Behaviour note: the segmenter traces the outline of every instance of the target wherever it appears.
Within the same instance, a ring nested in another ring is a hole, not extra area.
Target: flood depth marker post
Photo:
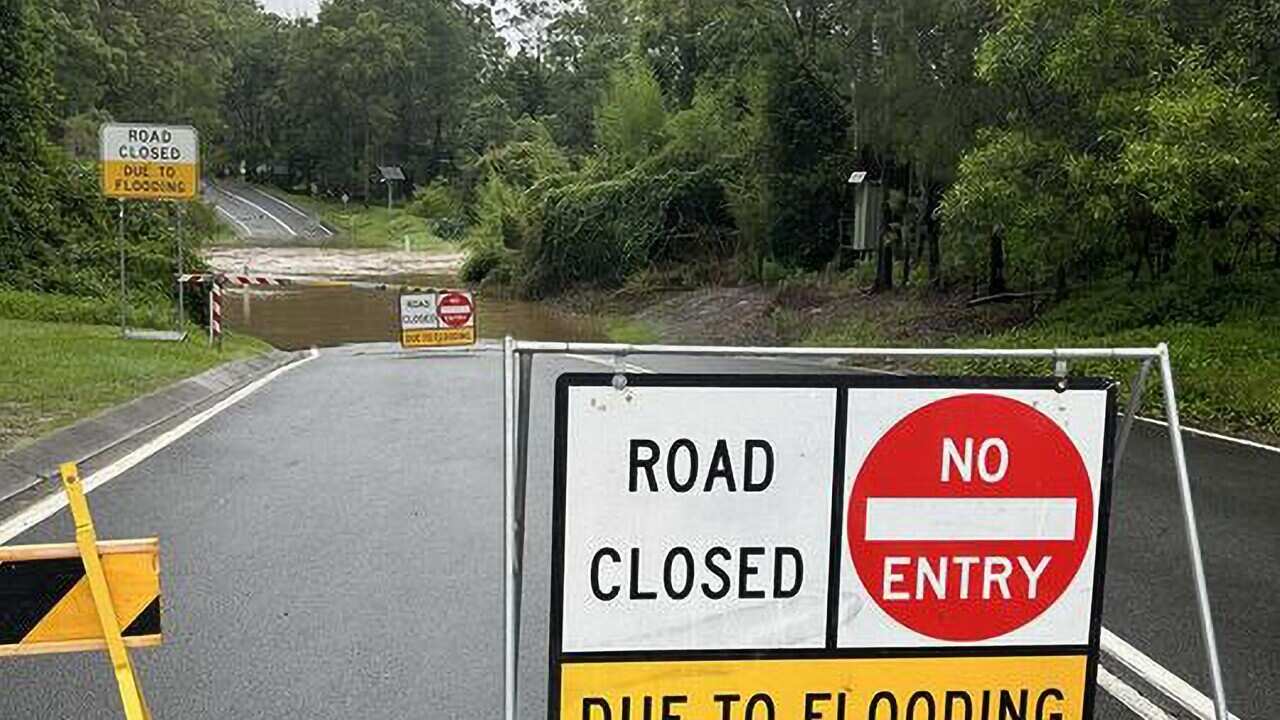
[[[796,348],[648,345],[517,341],[508,336],[504,342],[504,486],[506,494],[504,528],[505,648],[504,677],[504,718],[517,719],[520,594],[522,590],[523,502],[527,480],[529,386],[533,354],[567,354],[621,357],[634,354],[704,357],[775,357],[824,358],[1006,359],[1051,360],[1057,373],[1064,369],[1063,364],[1073,360],[1101,359],[1142,361],[1132,382],[1129,400],[1111,461],[1113,471],[1120,466],[1134,417],[1141,405],[1141,395],[1152,364],[1159,362],[1169,432],[1204,643],[1214,692],[1215,718],[1223,720],[1229,717],[1202,559],[1177,406],[1171,363],[1166,343],[1150,348],[964,349],[854,348]],[[560,710],[553,706],[548,709],[554,718]],[[553,616],[561,610],[552,606]]]

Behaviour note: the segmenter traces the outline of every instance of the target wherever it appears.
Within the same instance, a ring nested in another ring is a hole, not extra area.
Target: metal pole
[[[179,207],[177,218],[177,274],[180,278],[183,273],[183,266],[184,262],[183,251],[183,216],[184,208]],[[177,323],[177,329],[181,332],[185,320],[184,299],[184,291],[183,284],[180,279],[177,284],[177,306],[178,310]]]
[[[1125,415],[1118,435],[1113,463],[1114,471],[1118,471],[1124,456],[1131,430],[1137,413],[1141,405],[1147,379],[1152,362],[1148,359],[1142,363],[1131,384]]]
[[[1206,649],[1215,701],[1215,717],[1219,720],[1229,720],[1228,711],[1201,552],[1184,447],[1182,440],[1171,366],[1167,345],[1162,342],[1158,347],[1169,434],[1179,489],[1201,623],[1202,637]]]
[[[118,235],[119,257],[120,316],[121,338],[127,337],[127,312],[125,238],[124,240],[125,229],[124,225],[125,207],[123,199],[118,201]]]
[[[504,720],[516,720],[516,681],[517,661],[515,561],[515,539],[514,524],[516,500],[515,407],[516,398],[515,377],[516,372],[515,353],[515,341],[508,335],[504,340],[504,487],[505,495],[503,532],[504,538],[504,563],[503,570],[505,618],[504,623]]]
[[[670,355],[716,357],[734,356],[749,357],[818,357],[823,358],[846,357],[967,358],[991,358],[1071,360],[1090,359],[1126,359],[1139,360],[1159,357],[1159,348],[1039,348],[1031,349],[1009,348],[911,348],[855,347],[851,348],[738,346],[642,345],[580,342],[517,341],[517,351],[521,353],[546,354],[619,355]]]
[[[512,612],[514,645],[513,673],[518,670],[522,596],[525,529],[525,513],[528,477],[530,394],[532,378],[532,354],[518,354],[518,387],[516,451],[516,481],[511,530],[514,535],[514,568],[512,574],[514,583],[513,598],[514,608]]]
[[[240,285],[240,289],[242,301],[242,320],[243,326],[247,328],[251,321],[251,303],[250,292],[251,286],[247,285]],[[243,275],[249,275],[249,264],[243,264]]]

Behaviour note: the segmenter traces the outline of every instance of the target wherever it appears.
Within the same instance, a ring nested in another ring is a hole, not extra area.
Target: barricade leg
[[[1170,359],[1166,345],[1161,342],[1159,346],[1162,381],[1167,413],[1168,429],[1183,513],[1187,541],[1201,622],[1202,637],[1206,652],[1215,701],[1215,712],[1217,720],[1229,720],[1222,674],[1209,600],[1184,448],[1182,440]]]
[[[127,720],[150,720],[150,716],[122,637],[122,632],[114,607],[97,547],[96,532],[75,463],[65,463],[60,466],[60,472],[74,524],[76,540],[115,675]]]

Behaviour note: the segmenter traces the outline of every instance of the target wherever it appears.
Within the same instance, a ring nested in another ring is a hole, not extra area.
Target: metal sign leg
[[[523,581],[525,526],[525,513],[528,475],[530,395],[532,376],[532,355],[518,354],[518,374],[516,456],[516,479],[512,526],[514,554],[512,575],[514,584],[513,595],[514,608],[512,612],[514,644],[514,662],[518,671]]]
[[[1167,346],[1162,342],[1158,347],[1163,389],[1165,399],[1169,434],[1183,512],[1186,533],[1197,597],[1204,645],[1206,650],[1215,702],[1215,715],[1218,720],[1225,720],[1229,718],[1220,662],[1212,618],[1193,502],[1175,395],[1173,376]]]
[[[176,258],[177,270],[177,275],[180,279],[184,271],[183,266],[184,262],[183,243],[183,217],[184,209],[179,207],[176,220],[177,228],[176,246],[177,250]],[[176,290],[177,296],[177,331],[182,332],[185,320],[184,295],[183,282],[179,279]]]
[[[503,580],[504,584],[504,719],[514,720],[516,716],[516,698],[517,644],[516,625],[518,618],[517,612],[515,527],[516,503],[516,461],[515,444],[516,384],[515,341],[508,335],[504,340],[504,487],[505,497],[503,530],[504,546]]]
[[[1117,438],[1113,466],[1116,472],[1120,468],[1132,427],[1138,411],[1141,406],[1146,383],[1153,360],[1148,359],[1143,361],[1132,382],[1125,414]]]
[[[121,337],[127,337],[127,312],[126,275],[125,220],[125,205],[123,200],[118,200],[118,235],[119,263],[120,311]]]

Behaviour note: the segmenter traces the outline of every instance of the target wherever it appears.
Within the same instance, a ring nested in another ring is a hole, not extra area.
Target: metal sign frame
[[[1167,343],[1152,347],[1106,348],[977,349],[905,348],[784,348],[749,346],[649,345],[523,341],[506,336],[503,346],[504,396],[504,720],[516,720],[518,655],[528,457],[530,390],[534,355],[581,355],[615,357],[618,374],[624,375],[627,355],[664,355],[694,357],[778,357],[824,359],[887,358],[910,359],[991,359],[1052,361],[1054,375],[1065,377],[1071,360],[1122,360],[1140,364],[1132,380],[1127,405],[1114,443],[1113,472],[1118,472],[1152,366],[1158,363],[1167,423],[1196,595],[1202,636],[1212,684],[1216,720],[1229,720],[1222,672],[1207,587],[1176,398],[1172,367]]]

